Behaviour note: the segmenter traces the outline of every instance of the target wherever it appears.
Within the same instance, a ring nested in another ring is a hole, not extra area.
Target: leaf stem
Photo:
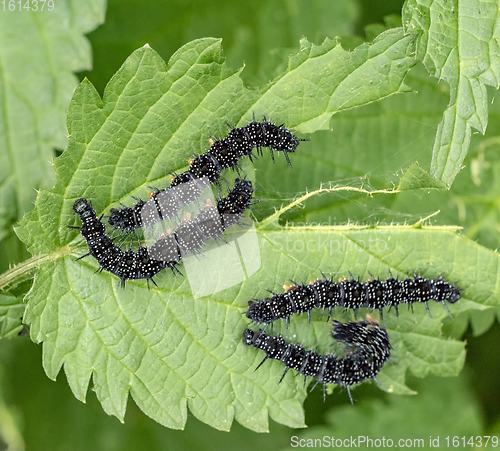
[[[4,291],[7,287],[11,288],[19,284],[31,276],[32,271],[44,263],[55,260],[65,255],[69,255],[71,252],[69,246],[64,246],[57,251],[51,254],[41,254],[16,265],[0,275],[0,290]]]
[[[284,207],[283,207],[259,223],[259,228],[263,229],[275,221],[284,213],[305,201],[310,197],[324,193],[337,192],[344,191],[355,192],[372,196],[376,194],[394,194],[400,192],[397,188],[390,190],[372,190],[372,191],[361,188],[350,186],[339,186],[324,188],[321,186],[318,190],[312,191],[296,199]]]

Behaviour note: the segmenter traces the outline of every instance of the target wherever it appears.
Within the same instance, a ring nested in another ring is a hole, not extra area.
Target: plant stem
[[[30,277],[33,270],[37,268],[44,263],[55,260],[71,253],[70,246],[64,246],[57,251],[51,254],[41,254],[16,265],[7,271],[0,275],[0,290],[4,291],[7,287],[12,288]]]

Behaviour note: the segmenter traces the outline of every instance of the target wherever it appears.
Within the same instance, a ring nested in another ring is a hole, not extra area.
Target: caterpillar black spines
[[[148,227],[163,219],[167,219],[168,211],[175,213],[176,209],[167,209],[167,215],[161,209],[161,205],[157,205],[158,213],[155,212],[154,204],[161,204],[156,198],[175,187],[192,184],[192,189],[186,190],[178,203],[179,207],[188,204],[198,197],[203,189],[211,183],[219,179],[223,170],[229,168],[238,168],[238,162],[241,157],[248,156],[252,158],[254,148],[261,155],[263,146],[269,148],[274,163],[274,156],[273,151],[283,152],[289,165],[291,166],[288,154],[294,152],[301,141],[308,141],[296,137],[283,125],[277,125],[265,119],[261,122],[255,122],[255,116],[253,122],[241,128],[231,128],[226,138],[211,141],[210,149],[205,153],[189,160],[190,167],[188,171],[180,174],[173,174],[170,187],[163,190],[155,190],[148,202],[137,198],[135,207],[112,208],[108,217],[108,222],[112,227],[126,235],[134,232],[144,226]],[[153,213],[145,220],[143,210],[147,204],[151,204]]]
[[[367,315],[366,321],[343,323],[333,321],[333,328],[332,335],[335,341],[345,345],[343,356],[339,358],[336,354],[320,355],[313,351],[306,351],[300,344],[294,345],[286,342],[282,336],[270,336],[260,329],[257,333],[247,328],[243,333],[243,341],[245,345],[255,347],[265,352],[266,356],[258,366],[256,370],[268,359],[274,359],[279,360],[285,364],[285,370],[279,382],[281,382],[289,369],[292,368],[305,377],[313,377],[316,381],[314,387],[319,383],[323,383],[323,392],[325,397],[326,384],[333,383],[347,388],[352,403],[352,398],[350,390],[350,386],[360,383],[368,379],[376,379],[376,376],[390,356],[391,346],[386,329],[377,322],[371,315]]]
[[[195,200],[200,196],[204,189],[210,186],[210,182],[206,177],[202,178],[195,178],[190,174],[182,178],[183,182],[178,184],[173,185],[169,188],[164,190],[153,189],[148,201],[133,197],[136,201],[135,207],[129,207],[122,204],[122,209],[111,208],[108,217],[108,222],[113,228],[113,230],[119,230],[125,235],[135,232],[138,228],[144,228],[151,229],[154,225],[160,221],[175,218],[179,210]]]
[[[100,267],[100,271],[104,270],[116,275],[120,280],[120,284],[123,286],[126,280],[137,279],[145,279],[154,283],[153,277],[160,271],[168,266],[168,262],[151,259],[147,248],[141,248],[136,251],[124,251],[119,247],[115,245],[113,240],[105,234],[105,227],[101,220],[97,216],[90,203],[87,199],[81,198],[74,203],[73,209],[80,217],[82,224],[80,230],[87,242],[89,249],[89,253],[79,258],[91,255],[98,261]],[[173,269],[178,260],[172,261],[170,265]]]
[[[447,283],[441,276],[436,279],[425,279],[415,274],[414,279],[408,278],[401,280],[391,277],[385,280],[381,280],[374,278],[362,283],[352,277],[336,283],[326,278],[313,280],[309,285],[292,284],[283,294],[275,294],[271,297],[259,301],[253,300],[248,301],[248,309],[245,314],[254,323],[267,325],[278,319],[284,319],[288,322],[288,318],[295,313],[309,313],[314,308],[328,309],[329,317],[333,308],[340,307],[347,309],[369,308],[379,310],[382,318],[384,307],[395,308],[397,314],[399,304],[408,304],[411,308],[413,303],[420,302],[424,303],[430,316],[427,301],[432,300],[442,303],[450,315],[446,302],[453,303],[457,302],[461,297],[460,289],[452,284]]]
[[[242,214],[252,203],[253,188],[250,181],[236,179],[233,190],[229,191],[228,196],[219,200],[216,207],[210,204],[206,205],[193,221],[185,221],[172,233],[163,234],[151,247],[141,247],[136,251],[124,251],[114,244],[114,240],[105,234],[105,226],[97,215],[90,202],[83,198],[76,200],[73,206],[74,211],[80,216],[83,225],[79,228],[89,247],[89,253],[83,256],[91,255],[97,260],[100,266],[100,271],[105,270],[117,276],[123,286],[127,280],[145,279],[154,283],[153,277],[162,270],[168,267],[177,272],[175,265],[180,262],[184,255],[198,252],[202,245],[210,239],[217,239],[230,226],[239,222]]]

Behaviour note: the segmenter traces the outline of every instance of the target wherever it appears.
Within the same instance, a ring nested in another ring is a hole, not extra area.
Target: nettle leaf
[[[446,185],[439,180],[434,178],[429,175],[429,173],[420,167],[416,161],[408,167],[403,174],[399,182],[398,189],[401,191],[407,190],[422,189],[446,189]]]
[[[448,185],[452,184],[461,167],[469,147],[471,136],[471,127],[485,133],[488,119],[488,105],[487,86],[499,88],[500,68],[500,49],[499,45],[500,33],[497,2],[490,2],[471,0],[460,2],[456,0],[449,1],[437,0],[408,0],[403,9],[403,22],[406,32],[419,34],[417,46],[417,57],[432,75],[447,82],[450,86],[450,102],[439,125],[434,145],[431,174]]]
[[[24,314],[26,306],[21,298],[14,296],[4,294],[0,294],[0,338],[9,338],[17,336],[22,329],[21,320]]]
[[[447,93],[443,84],[429,83],[428,74],[422,66],[413,67],[404,80],[419,93],[406,93],[386,98],[360,108],[355,108],[333,116],[330,125],[333,132],[323,131],[315,133],[306,153],[297,152],[294,156],[294,169],[300,167],[301,171],[290,178],[288,168],[281,165],[270,165],[262,158],[255,163],[259,176],[259,194],[265,200],[256,206],[257,219],[263,219],[274,212],[274,207],[296,197],[298,192],[311,191],[323,186],[348,186],[373,191],[377,189],[389,189],[402,183],[400,176],[417,159],[421,168],[430,168],[432,141],[442,112],[446,106]],[[450,214],[450,210],[442,208],[447,199],[428,205],[429,196],[425,196],[424,205],[419,209],[415,208],[423,192],[413,190],[414,195],[409,201],[403,196],[376,195],[371,198],[366,197],[366,192],[344,190],[325,196],[317,196],[308,200],[306,208],[287,211],[282,220],[304,223],[342,224],[352,221],[367,223],[416,222],[441,208],[441,224],[457,224],[457,218]],[[422,174],[412,183],[411,188],[438,186],[440,181],[424,178]],[[433,194],[441,192],[445,190],[434,190]],[[398,208],[393,207],[398,201]]]
[[[497,276],[490,268],[498,267],[497,255],[457,235],[454,228],[395,226],[378,227],[334,226],[279,227],[279,215],[306,199],[299,199],[260,223],[233,246],[222,246],[218,257],[207,251],[207,259],[184,259],[185,279],[163,271],[156,279],[158,285],[149,289],[145,281],[132,281],[119,289],[116,278],[108,273],[96,273],[97,265],[93,259],[75,260],[87,251],[81,237],[67,226],[79,224],[71,205],[81,196],[89,198],[100,215],[120,201],[130,204],[130,195],[145,196],[149,186],[168,187],[168,172],[184,170],[188,155],[207,151],[207,136],[226,136],[226,123],[241,124],[264,115],[300,133],[327,127],[330,116],[341,110],[365,104],[406,89],[402,79],[413,64],[412,37],[404,37],[401,30],[389,30],[370,45],[364,44],[350,54],[328,39],[319,47],[303,41],[301,53],[291,58],[288,71],[260,91],[245,88],[238,73],[226,68],[219,40],[208,38],[190,42],[174,54],[167,65],[148,45],[134,52],[110,81],[101,100],[91,83],[85,79],[75,93],[68,113],[69,147],[54,163],[58,181],[53,190],[39,192],[34,211],[26,216],[16,231],[40,264],[30,295],[25,320],[31,324],[31,339],[43,343],[43,366],[49,378],[55,378],[63,366],[73,394],[83,402],[92,376],[95,392],[105,411],[123,420],[129,393],[144,413],[171,429],[184,427],[188,408],[198,419],[218,429],[229,430],[233,419],[256,431],[268,431],[268,418],[293,427],[304,426],[305,386],[290,372],[278,386],[283,366],[278,362],[268,362],[255,373],[254,369],[263,355],[240,341],[246,322],[243,313],[250,298],[265,298],[268,289],[276,291],[291,278],[302,283],[323,272],[336,278],[351,273],[364,279],[371,273],[385,278],[391,272],[401,278],[414,269],[426,277],[444,275],[463,289],[463,299],[451,308],[453,313],[498,305]],[[402,312],[399,319],[388,313],[386,324],[394,340],[396,363],[386,365],[381,375],[386,391],[408,393],[403,376],[407,367],[420,376],[427,374],[456,375],[465,357],[464,343],[442,338],[440,319],[448,315],[442,306],[432,307],[433,320],[429,319],[423,305],[410,312]],[[288,333],[306,345],[327,352],[331,345],[330,326],[316,311],[309,327],[306,317],[294,318]],[[305,155],[316,145],[313,134],[310,141],[301,144],[296,154]],[[287,174],[300,177],[302,166],[294,166]],[[244,173],[260,182],[247,163]],[[197,291],[212,286],[216,287],[201,297]],[[275,166],[286,165],[284,158],[278,158]],[[261,159],[272,165],[268,154]],[[346,314],[337,312],[336,317],[346,319]],[[277,323],[276,333],[285,326]]]
[[[91,51],[87,39],[83,36],[104,21],[105,1],[86,0],[78,2],[60,0],[51,12],[45,3],[39,5],[38,11],[19,10],[20,2],[11,2],[0,15],[0,59],[2,68],[0,78],[0,169],[0,239],[10,232],[13,224],[26,212],[31,210],[36,195],[35,188],[49,188],[56,182],[51,162],[54,156],[54,147],[63,149],[67,144],[64,120],[71,96],[77,85],[77,79],[72,72],[91,68]],[[15,3],[15,11],[8,10]]]
[[[148,2],[140,5],[130,0],[123,0],[118,3],[109,2],[106,23],[89,36],[93,51],[95,70],[87,74],[98,91],[103,92],[105,86],[116,70],[130,53],[147,42],[161,55],[170,55],[185,43],[200,37],[215,36],[223,37],[225,56],[230,67],[239,67],[244,61],[245,69],[242,76],[254,86],[265,83],[286,70],[289,55],[297,52],[297,43],[302,36],[307,36],[311,42],[321,42],[325,36],[352,36],[361,13],[361,5],[351,0],[337,0],[333,2],[316,1],[307,3],[295,0],[289,2],[261,0],[243,3],[230,0],[219,0],[217,4],[201,1],[191,4],[190,13],[186,15],[186,4],[182,2]],[[401,26],[400,17],[399,23],[393,27]]]
[[[333,437],[335,446],[342,448],[342,444],[353,447],[351,439],[360,447],[366,444],[367,437],[373,440],[385,440],[389,447],[408,446],[407,440],[411,440],[414,446],[423,447],[439,447],[438,436],[442,447],[445,436],[441,435],[444,430],[452,436],[475,436],[484,433],[481,418],[481,409],[471,389],[471,382],[462,376],[460,378],[444,379],[433,377],[426,383],[418,383],[418,398],[393,397],[385,401],[379,399],[359,400],[356,410],[347,405],[331,409],[327,414],[326,425],[314,426],[302,432],[291,440],[306,447],[308,442],[312,445],[316,437]],[[360,423],[363,425],[363,435],[359,434]],[[433,441],[433,446],[427,446],[431,437]]]

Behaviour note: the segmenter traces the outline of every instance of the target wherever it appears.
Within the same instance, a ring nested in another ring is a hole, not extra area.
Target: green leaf
[[[394,186],[398,186],[400,176],[408,165],[418,159],[422,168],[430,166],[430,153],[425,150],[431,147],[434,134],[442,111],[445,107],[447,93],[442,91],[443,85],[437,85],[431,80],[423,67],[417,66],[404,79],[418,91],[418,95],[412,92],[386,98],[363,107],[349,110],[333,116],[330,125],[333,132],[320,131],[314,134],[314,138],[307,146],[307,152],[297,152],[293,159],[294,176],[290,178],[288,168],[281,165],[270,165],[263,159],[257,160],[255,165],[259,176],[259,194],[266,199],[273,199],[256,205],[256,214],[259,220],[272,214],[275,206],[297,196],[297,192],[312,192],[321,187],[356,188],[350,192],[346,189],[309,199],[303,208],[287,212],[283,220],[299,223],[344,224],[350,222],[372,223],[415,222],[438,210],[442,211],[439,224],[456,224],[458,219],[451,209],[444,209],[449,191],[433,190],[430,195],[423,196],[422,192],[409,192],[395,196]],[[390,196],[380,193],[368,198],[367,191],[394,192]],[[444,193],[429,206],[429,198],[435,199],[438,193]],[[300,173],[294,170],[300,166]]]
[[[500,70],[498,6],[497,2],[483,2],[475,0],[468,0],[464,2],[436,0],[407,0],[403,10],[403,22],[406,33],[419,35],[417,43],[417,59],[422,61],[430,74],[450,85],[450,102],[439,125],[434,145],[431,174],[448,185],[452,184],[462,165],[469,147],[472,127],[485,134],[488,118],[488,99],[486,86],[499,87]]]
[[[25,445],[24,449],[36,449],[45,448],[41,444],[47,443],[50,449],[58,450],[87,451],[91,449],[104,449],[108,451],[127,451],[168,449],[218,451],[222,449],[252,451],[256,449],[279,449],[289,442],[290,428],[274,423],[270,424],[271,434],[257,434],[234,422],[230,433],[214,429],[191,416],[184,430],[173,430],[162,426],[144,415],[133,402],[129,402],[125,424],[105,414],[93,393],[89,393],[85,404],[76,401],[69,391],[65,376],[61,374],[55,382],[46,378],[40,365],[42,351],[40,346],[35,346],[28,339],[24,339],[4,341],[0,350],[0,370],[3,369],[2,390],[8,397],[8,407],[17,423],[21,423]],[[0,428],[10,426],[7,421],[1,421]],[[16,437],[11,432],[9,438]]]
[[[421,168],[416,161],[408,167],[405,171],[401,178],[398,186],[398,190],[403,191],[407,190],[422,189],[446,189],[447,187],[444,183],[430,176],[428,172]]]
[[[13,3],[17,11],[4,10],[0,15],[0,111],[0,239],[4,238],[16,221],[27,211],[31,210],[36,193],[34,188],[50,188],[55,181],[52,163],[55,146],[61,149],[67,146],[65,119],[68,103],[78,82],[73,72],[91,67],[91,53],[87,40],[82,36],[104,21],[105,2],[89,0],[78,2],[60,0],[51,12],[48,7],[38,11],[17,10],[21,2]]]
[[[341,46],[327,38],[321,46],[312,45],[305,40],[301,40],[301,48],[299,54],[290,58],[288,70],[282,77],[278,77],[270,88],[257,104],[257,107],[266,104],[271,100],[283,102],[277,112],[287,112],[290,124],[300,131],[307,133],[329,128],[329,121],[334,113],[381,99],[389,95],[410,90],[403,82],[404,75],[415,63],[412,55],[414,43],[412,37],[403,37],[401,29],[393,29],[381,34],[371,45],[363,44],[351,52],[344,51]],[[342,65],[334,69],[329,66],[332,58]],[[289,112],[288,108],[292,108],[295,113]],[[295,116],[300,115],[300,122]],[[289,105],[286,110],[284,104]]]
[[[485,311],[474,311],[470,312],[470,323],[473,331],[473,335],[476,336],[480,335],[489,330],[492,325],[496,320],[495,313],[499,314],[500,309],[493,309]]]
[[[348,111],[333,117],[331,124],[334,133],[321,132],[314,134],[314,143],[309,143],[307,154],[297,153],[292,161],[301,167],[301,172],[291,177],[281,165],[268,165],[263,159],[256,162],[259,178],[259,195],[280,204],[295,196],[298,190],[312,192],[320,186],[335,188],[330,194],[311,197],[300,207],[289,210],[281,216],[281,222],[328,224],[362,223],[367,224],[416,223],[432,216],[432,223],[437,225],[454,224],[463,228],[463,235],[491,249],[498,249],[500,245],[498,199],[500,175],[499,136],[500,132],[499,103],[494,101],[489,110],[489,125],[485,136],[478,134],[473,136],[470,152],[464,162],[465,168],[455,180],[452,190],[414,190],[397,193],[393,186],[398,187],[409,163],[417,159],[422,169],[430,165],[430,156],[425,149],[430,148],[448,93],[443,84],[434,83],[422,66],[416,66],[404,80],[418,92],[391,97],[365,107]],[[273,202],[267,201],[258,205],[257,217],[262,220],[273,213]],[[490,309],[480,314],[494,320],[496,310]],[[476,330],[484,331],[486,325]],[[367,197],[368,192],[376,194]]]
[[[148,42],[164,59],[172,54],[185,43],[200,38],[212,36],[223,38],[224,52],[230,67],[239,67],[245,63],[245,70],[242,74],[244,81],[254,85],[265,84],[285,70],[289,55],[297,52],[299,39],[304,36],[310,41],[318,44],[328,37],[351,35],[358,24],[361,5],[351,0],[338,0],[334,2],[319,0],[311,0],[306,3],[300,0],[255,0],[251,2],[236,2],[232,0],[219,0],[216,5],[205,0],[193,0],[188,4],[181,1],[166,2],[154,1],[139,3],[135,0],[108,1],[106,23],[88,36],[92,45],[95,70],[85,73],[100,93],[116,70],[134,50]],[[400,5],[392,10],[400,11]]]
[[[311,440],[320,437],[333,437],[338,440],[345,440],[350,444],[351,436],[357,442],[358,437],[365,439],[393,441],[392,447],[409,446],[410,440],[414,447],[427,448],[439,447],[436,440],[439,436],[439,446],[446,449],[446,436],[468,437],[484,434],[480,409],[470,388],[470,383],[462,377],[442,379],[434,377],[415,382],[418,388],[418,396],[406,397],[391,397],[384,402],[380,400],[361,400],[354,410],[351,405],[331,409],[327,416],[327,426],[314,426],[298,434],[296,440],[304,440],[304,447]],[[431,437],[434,441],[432,447],[428,444]],[[357,446],[366,447],[366,442]],[[338,441],[337,447],[342,446]]]
[[[21,431],[19,413],[10,405],[5,402],[3,386],[5,385],[5,380],[2,367],[0,367],[0,444],[5,449],[11,451],[22,451],[25,449],[25,445]]]
[[[71,138],[67,152],[55,161],[55,169],[60,181],[55,190],[41,193],[38,199],[38,208],[24,219],[21,236],[27,228],[45,239],[29,244],[30,253],[46,252],[66,241],[73,232],[63,228],[56,233],[51,223],[37,220],[56,217],[61,213],[61,187],[68,185],[65,195],[71,201],[65,203],[65,218],[61,218],[63,224],[71,223],[73,215],[68,207],[77,197],[99,198],[103,205],[95,204],[99,210],[112,202],[128,200],[131,195],[142,194],[146,186],[165,184],[169,176],[166,172],[185,168],[186,148],[191,152],[204,152],[207,146],[206,135],[226,134],[222,123],[245,123],[254,114],[258,117],[265,115],[286,123],[289,128],[314,130],[312,123],[322,126],[336,112],[335,103],[341,109],[362,105],[397,92],[404,87],[402,80],[414,61],[409,55],[412,41],[402,36],[401,29],[385,33],[372,45],[363,44],[353,52],[345,52],[340,45],[328,40],[320,47],[302,40],[302,52],[291,60],[289,70],[259,96],[255,91],[244,88],[237,73],[227,69],[223,63],[219,40],[206,38],[187,44],[171,58],[168,66],[148,47],[135,51],[110,82],[105,92],[106,106],[90,83],[84,80],[75,93],[68,112],[68,128]],[[376,87],[363,87],[366,77],[380,80]],[[161,114],[165,124],[157,126],[157,114]],[[324,91],[329,90],[332,100],[325,100]],[[346,100],[348,90],[353,92],[348,106]],[[312,101],[314,96],[321,98],[321,105]],[[76,163],[83,171],[74,173]],[[374,64],[382,64],[384,72],[378,69]],[[215,130],[207,124],[218,124]],[[321,80],[316,76],[319,70],[322,74]],[[138,99],[129,97],[138,93]],[[100,165],[94,162],[100,157]]]
[[[353,225],[278,228],[273,221],[264,222],[237,242],[246,263],[240,280],[213,271],[229,267],[230,250],[221,245],[222,255],[184,261],[185,279],[164,272],[157,277],[158,287],[148,289],[145,281],[132,281],[119,290],[115,276],[98,272],[94,259],[75,260],[86,252],[80,236],[66,226],[79,223],[72,209],[73,201],[82,196],[90,199],[100,215],[117,201],[130,202],[130,195],[145,196],[148,185],[167,187],[168,172],[185,169],[186,154],[207,151],[207,135],[225,136],[225,123],[244,124],[255,114],[260,119],[264,114],[297,130],[313,130],[323,127],[337,110],[363,105],[404,89],[403,77],[414,62],[411,55],[412,40],[396,29],[383,34],[371,45],[364,44],[349,54],[331,40],[317,46],[302,41],[303,50],[289,62],[289,70],[262,91],[245,89],[238,74],[225,66],[219,40],[207,38],[191,42],[180,49],[166,64],[147,46],[134,52],[110,81],[101,100],[91,83],[85,79],[75,93],[68,112],[69,148],[54,162],[58,181],[53,190],[39,192],[33,213],[26,215],[16,232],[39,259],[40,268],[29,296],[26,320],[31,323],[31,339],[43,343],[43,365],[48,377],[55,378],[63,365],[72,393],[83,402],[92,376],[95,392],[105,411],[123,420],[129,393],[145,413],[166,427],[184,428],[188,408],[198,419],[218,429],[229,430],[233,419],[256,431],[268,431],[268,417],[295,428],[305,425],[302,403],[307,393],[302,382],[290,372],[278,386],[281,362],[268,362],[257,372],[253,372],[262,354],[241,344],[241,334],[247,324],[242,315],[250,298],[261,298],[291,278],[301,282],[320,275],[320,269],[336,278],[351,273],[364,279],[371,273],[385,277],[391,272],[401,278],[414,269],[428,278],[442,274],[463,288],[463,300],[451,307],[452,313],[498,305],[496,274],[486,270],[496,264],[499,256],[455,234],[454,228],[391,226],[373,228]],[[464,344],[440,336],[440,319],[447,315],[443,307],[432,308],[434,322],[428,319],[424,306],[416,306],[414,315],[402,311],[400,320],[390,315],[386,327],[396,337],[398,364],[419,374],[456,375],[464,361]],[[330,325],[315,312],[310,328],[305,317],[294,320],[289,335],[300,337],[304,344],[328,352]],[[394,381],[388,390],[406,392],[403,375],[387,366],[381,376]],[[196,289],[230,280],[230,288],[196,297]],[[322,146],[314,137],[300,146],[296,156],[308,155],[309,146]],[[203,267],[191,278],[188,264]],[[294,164],[291,175],[301,175],[301,167]],[[474,262],[474,266],[456,265],[455,261]],[[287,164],[280,157],[274,167]],[[261,159],[272,165],[268,154]]]
[[[10,295],[0,294],[0,338],[9,338],[17,336],[23,327],[21,322],[26,306],[21,299]]]

